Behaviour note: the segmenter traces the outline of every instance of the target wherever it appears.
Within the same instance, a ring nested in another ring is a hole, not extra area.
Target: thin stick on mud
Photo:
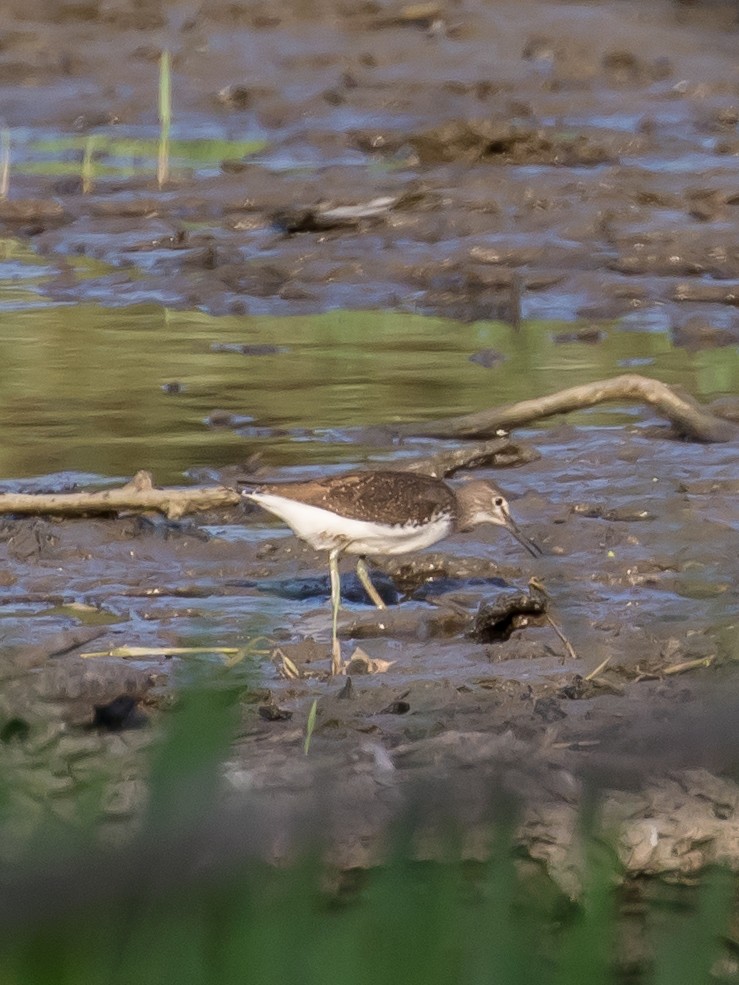
[[[549,614],[545,614],[545,619],[563,644],[569,657],[574,660],[578,659],[577,654],[568,638],[564,634],[558,625]]]
[[[576,660],[578,659],[575,649],[558,624],[548,612],[544,612],[544,618],[563,644],[569,657]],[[547,600],[547,605],[550,597],[543,583],[536,577],[529,578],[529,589],[538,596],[542,597]]]

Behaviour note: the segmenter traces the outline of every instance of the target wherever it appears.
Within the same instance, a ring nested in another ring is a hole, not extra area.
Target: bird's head
[[[459,529],[464,531],[484,523],[488,523],[503,527],[533,556],[537,557],[543,554],[540,547],[523,534],[513,518],[506,498],[496,486],[484,480],[473,480],[457,488],[457,499],[459,506]]]

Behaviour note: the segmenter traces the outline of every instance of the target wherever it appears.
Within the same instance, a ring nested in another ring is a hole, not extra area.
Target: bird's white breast
[[[391,526],[369,521],[347,518],[318,507],[312,506],[271,493],[263,492],[251,492],[245,496],[280,518],[301,538],[317,550],[329,550],[340,548],[351,554],[401,554],[423,549],[446,537],[451,532],[452,520],[446,515],[440,515],[426,525],[410,524]]]

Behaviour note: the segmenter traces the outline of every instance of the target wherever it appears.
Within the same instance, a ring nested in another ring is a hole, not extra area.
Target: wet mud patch
[[[645,364],[703,397],[730,396],[736,387],[738,101],[736,8],[730,4],[466,4],[430,15],[357,3],[297,5],[66,4],[9,0],[0,59],[0,92],[11,149],[8,197],[0,203],[2,297],[12,441],[2,441],[4,472],[14,478],[56,471],[103,481],[150,467],[164,483],[189,468],[224,469],[267,447],[272,466],[336,467],[387,447],[387,422],[462,412],[552,389],[552,378],[611,374]],[[487,536],[446,541],[440,563],[419,559],[408,572],[386,565],[392,609],[381,617],[350,591],[340,626],[352,682],[326,680],[330,632],[324,560],[255,515],[224,513],[183,525],[139,520],[5,520],[0,528],[0,609],[5,661],[0,740],[26,786],[24,803],[59,803],[108,756],[118,769],[107,815],[125,827],[145,797],[137,759],[152,735],[172,682],[200,665],[244,682],[243,717],[225,779],[232,797],[244,791],[275,805],[275,842],[318,789],[334,822],[337,859],[350,866],[374,861],[380,834],[407,790],[423,777],[439,787],[472,834],[490,788],[506,782],[530,807],[522,839],[563,881],[583,783],[608,788],[603,814],[619,829],[621,858],[629,871],[680,873],[722,858],[736,866],[735,709],[721,698],[733,690],[737,610],[736,447],[677,444],[624,409],[535,433],[542,459],[500,476],[519,517],[548,553],[536,564]],[[432,345],[393,323],[373,347],[386,359],[348,372],[369,350],[344,349],[332,365],[324,357],[351,333],[370,336],[366,321],[336,318],[321,338],[321,359],[287,323],[257,324],[254,315],[295,316],[334,308],[406,310],[462,319]],[[576,659],[547,624],[521,623],[506,640],[477,642],[466,636],[477,612],[510,588],[524,592],[532,575],[542,580]],[[173,53],[175,140],[212,140],[215,156],[174,156],[170,183],[158,189],[154,176],[157,64],[164,47]],[[414,357],[360,405],[365,379],[387,375],[403,354],[393,334]],[[104,377],[111,401],[82,407],[72,399]],[[149,648],[148,660],[80,656],[127,646]],[[111,325],[98,307],[149,304]],[[318,700],[310,757],[303,756],[307,718]],[[220,331],[192,312],[239,318]],[[164,322],[171,334],[144,342],[148,329]],[[136,354],[133,369],[121,370],[122,350]],[[243,658],[224,670],[224,646]],[[365,427],[362,451],[346,431]],[[292,391],[299,411],[272,396]],[[311,388],[294,371],[311,366]],[[184,355],[172,335],[193,342]]]
[[[232,798],[244,790],[293,817],[310,784],[319,783],[337,827],[336,858],[342,864],[367,864],[378,859],[386,823],[419,781],[445,782],[472,840],[492,783],[502,784],[527,804],[528,848],[540,853],[542,825],[555,825],[543,857],[557,879],[568,883],[563,860],[583,786],[595,782],[605,790],[604,812],[619,817],[622,858],[635,871],[684,872],[700,861],[732,857],[733,819],[704,839],[714,800],[705,791],[720,773],[731,786],[735,763],[726,730],[733,729],[733,705],[726,698],[736,656],[736,540],[739,523],[731,477],[733,450],[724,445],[698,446],[611,429],[606,454],[601,440],[563,426],[538,435],[539,460],[494,475],[510,495],[515,516],[547,553],[536,559],[494,534],[455,535],[433,554],[407,559],[384,575],[397,594],[387,611],[374,610],[348,579],[339,626],[348,676],[329,678],[330,630],[326,561],[257,511],[228,510],[177,524],[138,517],[92,520],[6,519],[0,539],[5,581],[1,614],[11,670],[3,699],[3,728],[44,734],[65,749],[101,749],[101,733],[136,736],[116,761],[121,769],[151,737],[172,684],[210,666],[211,680],[243,680],[242,721],[225,776]],[[532,575],[547,588],[547,609],[574,647],[574,658],[539,612],[520,613],[502,638],[476,640],[474,631],[486,609],[528,599]],[[639,820],[658,808],[668,782],[682,798],[652,848]],[[133,816],[142,791],[139,781],[120,779],[118,824]],[[303,756],[308,714],[317,701],[310,756]],[[130,646],[137,659],[81,655],[115,653]],[[224,669],[224,651],[238,651],[239,662]],[[700,768],[700,777],[686,794],[687,778]],[[688,821],[700,836],[686,836]]]
[[[151,19],[126,2],[114,11],[93,3],[60,18],[52,4],[7,4],[8,27],[0,57],[0,85],[12,149],[10,193],[0,210],[5,235],[29,244],[59,270],[43,286],[50,298],[116,304],[146,300],[181,309],[200,308],[215,314],[312,312],[332,307],[405,307],[458,317],[615,318],[653,310],[674,326],[695,313],[726,329],[739,279],[735,241],[737,154],[736,26],[730,4],[703,5],[700,31],[685,15],[685,5],[662,3],[572,7],[558,3],[467,5],[462,10],[407,20],[405,8],[368,12],[364,4],[324,4],[320,9],[282,2],[266,16],[210,4],[186,13],[179,3],[163,4]],[[163,47],[172,51],[174,87],[172,178],[162,190],[155,183],[157,61]],[[79,254],[106,263],[117,275],[76,278],[66,262]],[[510,310],[510,274],[519,281],[518,315]]]

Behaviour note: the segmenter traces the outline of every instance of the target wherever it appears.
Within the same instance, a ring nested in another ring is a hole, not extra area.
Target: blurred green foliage
[[[71,841],[54,830],[44,846],[0,867],[0,981],[5,985],[96,985],[166,983],[345,985],[489,985],[632,982],[677,985],[734,980],[731,961],[720,949],[732,907],[733,880],[726,872],[713,872],[679,905],[647,907],[641,921],[649,946],[638,966],[623,959],[618,875],[609,846],[592,836],[586,838],[582,894],[574,903],[542,879],[534,885],[524,877],[513,847],[515,818],[502,811],[490,860],[486,863],[420,862],[411,859],[412,829],[400,829],[390,861],[369,872],[330,875],[315,844],[288,865],[269,865],[246,817],[229,820],[243,850],[224,852],[223,826],[214,808],[238,708],[239,693],[222,681],[220,687],[190,689],[169,714],[163,737],[152,745],[148,776],[151,794],[138,830],[121,848],[102,847],[94,824]]]

